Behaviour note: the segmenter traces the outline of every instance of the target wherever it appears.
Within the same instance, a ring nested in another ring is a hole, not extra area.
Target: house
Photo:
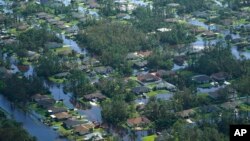
[[[49,19],[47,20],[50,24],[55,25],[59,22],[59,21],[55,19]]]
[[[210,76],[212,80],[213,79],[215,81],[219,82],[223,82],[228,78],[228,74],[224,72],[217,72],[219,73],[215,73]]]
[[[143,74],[138,76],[137,79],[142,82],[144,83],[149,82],[153,82],[158,81],[161,79],[155,75],[148,73],[147,74]]]
[[[72,116],[70,115],[66,112],[59,112],[61,113],[57,113],[49,116],[53,117],[51,118],[58,120],[56,121],[61,121],[66,120]]]
[[[90,131],[94,129],[95,125],[93,123],[89,122],[89,123],[79,125],[75,127],[74,128],[74,132],[80,135],[84,135],[90,133]]]
[[[232,99],[235,98],[236,94],[237,96],[236,92],[237,94],[236,90],[230,87],[227,87],[219,89],[217,91],[211,92],[208,93],[211,98],[217,100],[224,97],[224,98],[228,99]],[[226,94],[228,95],[225,95]]]
[[[71,26],[73,27],[69,27],[66,29],[66,33],[70,33],[68,34],[73,33],[77,33],[79,30],[80,29],[76,26]]]
[[[72,17],[78,19],[79,20],[80,19],[84,19],[86,17],[85,14],[84,14],[77,12],[72,12]]]
[[[47,95],[36,94],[31,97],[32,101],[38,102],[43,100],[52,99]]]
[[[147,57],[148,57],[154,52],[150,51],[142,51],[138,52],[138,55],[144,58]]]
[[[130,127],[139,127],[147,125],[151,123],[151,122],[148,118],[144,117],[137,117],[135,118],[131,118],[127,120],[127,125]]]
[[[79,135],[84,135],[90,133],[90,129],[82,125],[78,125],[80,126],[76,126],[74,129],[74,132],[78,134]]]
[[[209,83],[210,81],[210,77],[206,75],[197,75],[192,77],[192,81],[196,81],[195,82],[200,84],[205,83]]]
[[[26,72],[30,69],[29,65],[21,65],[21,64],[17,66],[18,70],[20,70],[22,72]]]
[[[113,71],[112,67],[108,66],[106,67],[102,66],[100,67],[95,67],[94,70],[95,72],[102,75],[106,75],[113,72]]]
[[[200,112],[206,113],[210,113],[215,112],[216,113],[217,111],[217,113],[221,111],[221,109],[216,105],[205,105],[207,106],[203,106],[199,108]]]
[[[41,13],[37,13],[36,16],[41,19],[45,19],[45,18],[48,14],[44,12],[39,12]]]
[[[180,112],[177,113],[177,115],[183,118],[188,118],[196,113],[195,112],[193,109],[187,109],[189,110],[184,110]]]
[[[171,3],[167,4],[169,7],[179,7],[181,5],[178,3]]]
[[[69,75],[71,73],[67,72],[61,72],[63,73],[58,73],[54,75],[53,76],[57,78],[63,78]]]
[[[65,112],[69,111],[65,108],[61,107],[49,107],[48,109],[48,113],[53,114]]]
[[[178,88],[174,85],[170,83],[164,81],[159,83],[154,87],[155,90],[159,90],[166,89],[170,91],[176,91],[177,89]]]
[[[177,74],[173,71],[159,70],[156,72],[156,76],[161,78],[167,76],[173,76]]]
[[[209,17],[209,14],[203,11],[201,12],[202,11],[198,11],[194,12],[191,14],[198,18],[205,18]]]
[[[88,0],[87,3],[89,6],[89,8],[94,9],[95,8],[99,8],[101,6],[95,1],[97,0]]]
[[[108,97],[104,96],[101,92],[94,92],[96,93],[88,94],[83,96],[84,98],[85,99],[89,101],[94,100],[92,99],[103,100],[107,98]]]
[[[174,18],[168,18],[164,20],[165,22],[170,23],[178,23],[178,20]]]
[[[174,56],[173,62],[178,65],[181,66],[183,65],[186,58],[185,56],[176,56],[175,58]]]
[[[134,52],[132,53],[128,53],[126,57],[126,60],[136,60],[140,58],[140,56],[136,53],[138,52]]]
[[[5,20],[5,15],[4,15],[0,13],[0,23],[3,23]]]
[[[68,129],[69,129],[73,128],[82,124],[85,124],[86,122],[87,121],[83,121],[72,119],[68,119],[64,121],[63,122],[63,126]]]
[[[47,108],[53,106],[55,104],[55,100],[51,98],[49,99],[45,99],[37,101],[38,106],[42,107],[43,108]]]
[[[135,68],[139,68],[139,69],[147,66],[148,62],[147,60],[143,60],[142,62],[141,60],[139,61],[134,62],[134,66]]]
[[[37,0],[35,1],[39,4],[45,4],[49,1],[47,0]]]
[[[54,49],[59,48],[63,46],[63,44],[55,42],[46,42],[44,45],[44,46],[49,48],[50,49]]]
[[[101,133],[99,132],[93,132],[95,133],[90,133],[84,136],[83,139],[85,141],[86,140],[87,141],[91,140],[96,141],[104,141],[104,138],[103,138]]]
[[[51,98],[47,95],[36,94],[31,97],[32,101],[35,101],[36,102],[38,106],[45,108],[48,108],[54,105],[55,104],[55,100],[52,98]]]
[[[57,27],[61,29],[66,29],[67,27],[63,24],[57,24]]]
[[[211,98],[216,100],[220,98],[221,96],[218,91],[213,91],[215,92],[209,92],[208,94]]]
[[[22,31],[27,30],[25,29],[29,28],[29,25],[23,23],[17,26],[17,30]]]
[[[212,38],[217,36],[217,33],[215,33],[210,31],[206,31],[200,35],[202,36],[200,37],[208,38]]]
[[[230,110],[237,108],[240,104],[240,102],[238,101],[234,101],[232,102],[226,102],[222,104],[221,105],[222,108],[228,110],[229,110],[232,109]]]
[[[136,94],[138,95],[149,92],[151,90],[147,87],[143,86],[141,86],[137,87],[132,88],[132,90],[131,91]]]

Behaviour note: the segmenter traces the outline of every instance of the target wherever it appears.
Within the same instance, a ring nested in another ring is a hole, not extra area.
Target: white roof
[[[190,119],[186,119],[187,122],[190,123],[195,123]]]
[[[167,32],[173,30],[169,28],[160,28],[156,30],[162,32]]]
[[[50,117],[55,118],[57,117],[54,115],[50,115]]]

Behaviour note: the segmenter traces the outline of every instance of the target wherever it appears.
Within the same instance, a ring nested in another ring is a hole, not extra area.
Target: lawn
[[[161,94],[168,93],[168,91],[166,90],[159,90],[155,91],[151,91],[148,93],[146,94],[150,97],[152,97],[158,95],[156,94]]]
[[[148,86],[151,90],[152,89],[156,86],[158,85],[155,83],[149,83],[145,85],[147,85],[147,88]]]
[[[55,83],[62,83],[66,80],[64,78],[60,79],[55,78],[55,77],[52,76],[48,78],[49,80]]]
[[[67,52],[71,52],[73,50],[69,47],[65,46],[63,47],[54,49],[57,54],[62,54],[63,52],[63,54]]]
[[[129,77],[131,80],[137,80],[137,77],[133,76]]]
[[[143,136],[142,141],[154,141],[155,140],[157,136],[155,135],[152,135],[144,137]]]
[[[250,111],[250,106],[246,104],[241,104],[239,108],[240,110],[245,111]]]
[[[202,84],[197,87],[204,88],[211,88],[213,86],[209,83],[204,83],[206,84]]]
[[[39,107],[38,106],[36,103],[33,103],[29,105],[29,109],[33,110],[40,115],[44,117],[46,116],[47,112],[48,111],[44,109]]]

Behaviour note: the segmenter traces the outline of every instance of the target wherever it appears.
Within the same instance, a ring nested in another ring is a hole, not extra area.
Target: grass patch
[[[146,136],[142,138],[142,141],[154,141],[155,140],[157,136],[155,135],[149,135],[151,136]]]
[[[57,102],[57,104],[56,102],[54,106],[57,107],[65,107],[63,102]]]
[[[62,83],[66,80],[64,78],[60,79],[54,78],[56,77],[50,76],[52,77],[48,77],[49,80],[55,83]]]
[[[204,83],[206,84],[202,84],[197,87],[201,88],[212,88],[210,87],[214,86],[209,83]]]
[[[40,115],[44,117],[46,117],[47,113],[47,110],[44,109],[39,107],[38,106],[36,103],[32,103],[29,105],[29,109],[33,110],[34,111]]]
[[[245,104],[241,104],[239,107],[240,110],[245,111],[250,111],[250,106]]]
[[[54,49],[55,52],[57,53],[61,53],[67,51],[71,51],[71,48],[66,46],[63,47]]]
[[[150,87],[148,88],[152,89],[156,86],[158,85],[154,83],[150,83],[146,85],[148,86],[146,87]]]
[[[155,91],[152,91],[146,94],[150,97],[152,97],[158,95],[156,94],[168,93],[168,91],[166,90],[159,90]]]
[[[137,77],[133,76],[129,77],[129,79],[137,81]]]
[[[233,21],[233,25],[238,25],[245,24],[249,23],[245,20],[247,19],[238,19],[240,20],[235,20]]]

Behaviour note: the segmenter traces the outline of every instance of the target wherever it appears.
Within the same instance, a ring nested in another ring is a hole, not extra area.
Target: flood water
[[[6,111],[10,116],[18,122],[21,122],[25,130],[26,129],[29,133],[29,134],[36,137],[38,141],[52,141],[59,140],[59,136],[58,133],[38,120],[36,116],[34,114],[26,113],[18,108],[14,108],[12,107],[10,102],[4,97],[1,94],[0,96],[0,107]],[[60,139],[60,140],[64,141],[62,140],[66,141],[66,139]]]
[[[237,50],[237,49],[234,45],[231,49],[232,54],[238,59],[241,59],[243,57],[246,59],[250,59],[250,52],[244,52]],[[188,23],[189,23],[193,25],[199,26],[208,30],[210,27],[210,30],[218,28],[215,25],[211,26],[208,25],[203,22],[200,21],[194,18],[193,18],[188,21]],[[192,42],[193,47],[195,47],[198,49],[196,50],[200,50],[204,49],[207,43],[202,39],[198,37],[197,41],[193,43]],[[238,34],[230,34],[229,30],[227,29],[225,30],[220,31],[220,33],[224,35],[224,36],[229,34],[230,35],[231,35],[233,39],[238,38],[240,38],[240,35]],[[209,41],[210,45],[216,44],[217,40],[215,39],[216,40],[211,40]]]

